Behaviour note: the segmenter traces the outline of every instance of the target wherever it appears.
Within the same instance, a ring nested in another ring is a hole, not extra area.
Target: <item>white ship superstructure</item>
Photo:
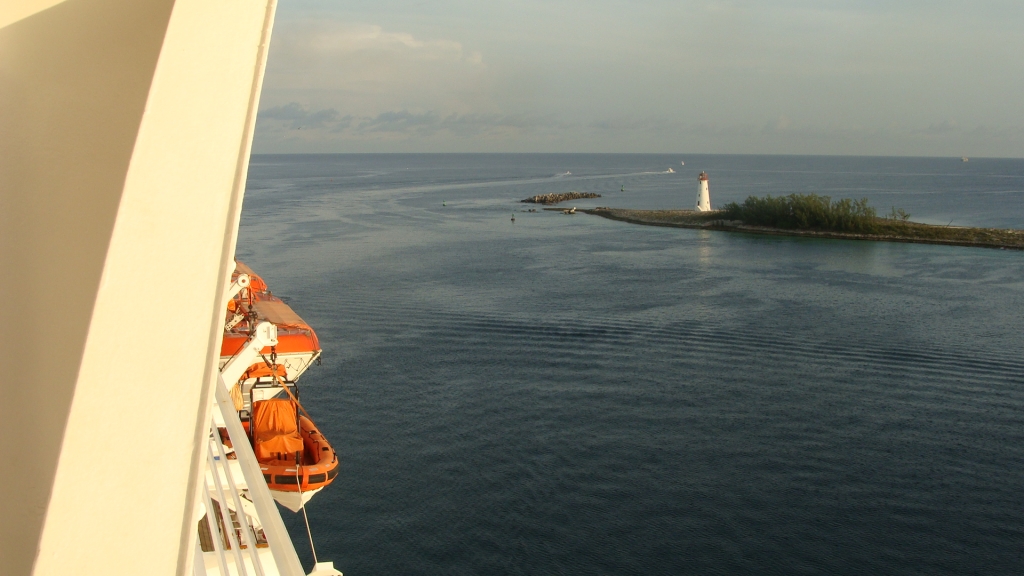
[[[5,574],[40,576],[142,574],[152,575],[235,574],[300,576],[303,571],[220,373],[226,293],[231,283],[240,211],[276,0],[20,0],[0,3],[0,292],[3,296],[1,345],[19,364],[16,377],[6,372],[0,392],[0,457],[18,467],[8,478],[0,505],[0,564]],[[333,574],[326,562],[316,570]]]

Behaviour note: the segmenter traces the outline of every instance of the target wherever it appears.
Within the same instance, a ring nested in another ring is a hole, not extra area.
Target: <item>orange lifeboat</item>
[[[310,326],[283,301],[271,293],[264,280],[243,263],[237,261],[232,281],[242,274],[248,275],[250,280],[249,286],[241,290],[229,302],[227,307],[226,328],[222,341],[221,355],[221,367],[244,347],[249,338],[252,326],[264,321],[273,323],[277,328],[278,345],[264,349],[261,353],[272,358],[274,363],[284,366],[286,381],[294,381],[320,357],[321,349],[318,337]]]
[[[250,438],[261,470],[275,500],[296,512],[318,491],[332,482],[338,473],[339,462],[333,448],[307,415],[298,413],[301,408],[292,398],[274,398],[254,402],[249,427]]]
[[[232,397],[272,495],[280,504],[296,512],[317,492],[332,482],[338,473],[339,463],[335,450],[320,432],[298,400],[295,381],[320,356],[321,348],[315,332],[285,303],[271,293],[263,279],[242,263],[237,261],[232,283],[243,273],[249,276],[248,286],[238,291],[229,301],[221,354],[222,369],[247,345],[255,326],[266,321],[274,324],[277,330],[277,344],[261,350],[262,359],[248,367],[237,382],[233,383]]]

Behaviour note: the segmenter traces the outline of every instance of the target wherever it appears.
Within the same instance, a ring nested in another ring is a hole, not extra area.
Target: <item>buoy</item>
[[[444,206],[446,206],[446,202],[444,200],[442,204]]]
[[[620,188],[620,192],[624,192],[624,185]]]

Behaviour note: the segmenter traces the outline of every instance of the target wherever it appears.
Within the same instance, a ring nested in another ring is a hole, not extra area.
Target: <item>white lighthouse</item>
[[[708,175],[702,171],[699,176],[699,184],[695,208],[696,211],[711,211],[711,206],[708,185]]]

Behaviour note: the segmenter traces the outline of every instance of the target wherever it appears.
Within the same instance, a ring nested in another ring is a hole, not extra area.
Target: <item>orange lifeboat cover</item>
[[[251,365],[239,380],[242,381],[253,378],[267,377],[272,375],[276,375],[283,379],[287,377],[287,371],[284,365],[277,365],[275,369],[268,367],[265,362],[262,362]]]
[[[289,399],[271,399],[254,402],[252,416],[253,428],[254,450],[258,461],[279,459],[283,460],[294,459],[295,452],[303,452],[303,442],[298,427],[296,405]]]

